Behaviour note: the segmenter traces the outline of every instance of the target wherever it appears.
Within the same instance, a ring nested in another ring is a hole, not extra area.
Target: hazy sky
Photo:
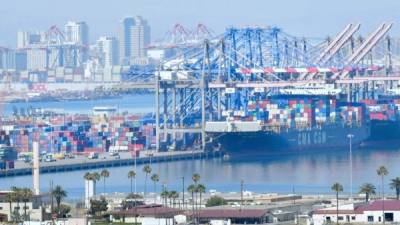
[[[222,32],[226,26],[235,25],[274,25],[282,28],[288,33],[299,36],[316,37],[324,37],[335,34],[341,30],[348,22],[362,22],[362,33],[372,32],[382,21],[389,21],[400,22],[400,0],[266,0],[135,0],[0,0],[0,46],[14,46],[16,42],[16,31],[21,30],[33,30],[40,29],[45,30],[52,25],[58,25],[61,29],[67,20],[82,20],[87,22],[90,27],[90,38],[92,43],[100,35],[116,35],[119,20],[125,16],[140,15],[147,19],[152,28],[153,40],[162,37],[177,21],[187,27],[194,27],[198,22],[202,22],[218,33]],[[391,32],[391,36],[400,36],[400,24],[396,24]]]

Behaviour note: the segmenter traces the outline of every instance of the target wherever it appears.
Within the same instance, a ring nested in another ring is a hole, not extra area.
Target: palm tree
[[[96,196],[97,182],[98,181],[99,181],[101,177],[99,173],[98,172],[94,172],[93,174],[92,172],[92,178],[94,189],[94,196]]]
[[[67,192],[59,185],[57,185],[52,191],[52,195],[55,197],[58,211],[59,216],[61,212],[61,202],[63,198],[67,197]]]
[[[388,175],[389,172],[388,171],[385,166],[380,166],[377,171],[377,175],[381,177],[381,182],[382,198],[382,213],[383,223],[385,223],[385,219],[384,204],[384,176]]]
[[[395,177],[397,178],[392,179],[390,185],[391,189],[395,189],[396,191],[396,199],[399,200],[400,192],[400,177]]]
[[[369,200],[370,195],[376,194],[375,189],[376,191],[376,187],[372,184],[370,183],[367,183],[363,184],[360,188],[359,194],[360,193],[361,194],[365,194],[365,201],[368,202]]]
[[[21,194],[21,189],[17,187],[13,186],[12,188],[11,186],[12,193],[13,191],[14,199],[17,203],[17,213],[19,216],[20,204],[22,195]]]
[[[136,178],[136,174],[135,171],[132,170],[128,172],[128,177],[130,180],[130,192],[133,193],[132,184],[133,186],[133,179],[136,179],[135,176]]]
[[[105,193],[106,185],[106,177],[107,179],[110,175],[109,171],[105,169],[101,171],[100,175],[103,179],[103,193]]]
[[[192,179],[195,184],[197,184],[197,183],[200,179],[200,175],[196,173],[195,172],[192,176]]]
[[[336,194],[336,204],[337,202],[336,211],[336,221],[338,225],[339,223],[338,219],[339,209],[339,192],[342,192],[343,190],[343,186],[339,183],[334,183],[331,188],[331,190],[335,192]]]
[[[5,196],[5,202],[8,202],[9,204],[9,209],[10,215],[12,215],[12,204],[15,200],[15,196],[13,192],[8,192]],[[11,216],[10,217],[11,220]]]
[[[151,173],[152,169],[150,166],[151,165],[146,165],[143,167],[143,171],[145,174],[145,181],[144,194],[144,198],[146,198],[147,188],[147,179],[149,174]]]
[[[167,190],[163,190],[160,195],[161,195],[161,196],[164,201],[165,206],[167,206],[167,199],[169,196],[169,192]]]
[[[206,187],[202,184],[198,184],[196,188],[197,193],[199,193],[199,205],[201,208],[202,194],[205,193],[206,189]]]
[[[194,216],[194,210],[195,212],[194,204],[195,204],[194,200],[195,202],[194,198],[194,194],[196,190],[196,185],[192,184],[188,186],[187,191],[191,193],[192,201],[192,216]]]
[[[27,220],[27,202],[32,198],[33,194],[32,190],[28,188],[24,188],[22,189],[21,190],[21,198],[24,204],[24,219]]]
[[[159,175],[155,174],[154,173],[151,177],[151,179],[154,183],[154,192],[155,194],[154,203],[156,203],[157,193],[156,188],[157,190],[156,185],[159,180]]]
[[[175,201],[178,197],[179,199],[179,194],[178,192],[173,190],[174,191],[169,192],[169,198],[171,199],[172,203],[172,207],[175,207]]]
[[[87,186],[89,186],[89,181],[93,180],[92,179],[92,176],[90,172],[86,172],[84,176],[84,178],[86,181]],[[86,194],[89,198],[89,188],[87,188],[87,192]],[[52,198],[53,200],[53,197]]]

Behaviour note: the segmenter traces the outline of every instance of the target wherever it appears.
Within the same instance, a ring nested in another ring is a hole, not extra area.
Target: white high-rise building
[[[109,67],[113,66],[118,65],[119,61],[119,55],[118,40],[114,37],[100,37],[98,41],[97,42],[97,47],[101,62],[105,67]]]
[[[65,32],[65,38],[67,42],[69,42],[86,46],[90,45],[89,44],[89,28],[86,22],[76,22],[70,21],[64,26]]]
[[[44,34],[41,32],[35,31],[37,32],[22,31],[18,31],[17,36],[17,48],[25,48],[30,46],[31,45],[39,44],[43,41],[44,37],[43,39]]]
[[[48,62],[49,62],[47,49],[39,48],[33,48],[27,50],[27,69],[30,71],[46,71],[48,66]]]
[[[120,49],[120,60],[122,65],[128,65],[135,61],[140,60],[146,57],[146,47],[150,44],[150,40],[151,36],[150,35],[151,31],[149,26],[146,20],[139,16],[134,17],[129,17],[122,20],[120,29],[119,33]]]

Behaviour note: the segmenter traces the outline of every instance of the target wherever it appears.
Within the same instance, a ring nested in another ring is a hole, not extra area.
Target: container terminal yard
[[[154,93],[155,106],[154,113],[138,114],[117,111],[115,107],[96,106],[90,114],[61,113],[43,109],[32,109],[25,112],[2,116],[0,137],[1,177],[34,174],[34,191],[39,193],[38,173],[62,172],[139,164],[177,160],[188,160],[210,157],[222,157],[227,161],[232,154],[279,154],[312,150],[323,151],[352,146],[359,148],[385,144],[399,147],[400,121],[400,81],[398,57],[392,53],[392,38],[388,35],[394,23],[385,22],[363,39],[355,38],[361,24],[350,24],[331,39],[317,43],[307,39],[293,36],[276,27],[230,27],[222,34],[195,44],[176,46],[178,54],[153,69],[141,71],[132,71],[130,80],[118,83],[107,83],[101,88],[114,93],[127,92],[137,89],[145,89]],[[186,209],[195,208],[190,216],[206,221],[212,218],[230,218],[234,221],[259,223],[283,221],[304,218],[299,213],[315,212],[315,221],[327,219],[332,210],[318,212],[319,208],[333,207],[330,196],[317,196],[277,195],[269,196],[246,194],[242,190],[240,195],[220,194],[232,202],[231,206],[201,210],[197,209],[197,203],[213,197],[206,195],[192,202]],[[168,218],[183,213],[173,203],[165,206],[154,206],[150,210],[154,214],[159,210],[169,210]],[[113,222],[132,217],[129,211],[118,210],[120,204],[116,203],[111,212]],[[46,94],[47,90],[56,91],[57,84],[34,83],[35,92]],[[370,207],[373,212],[377,200],[367,207],[352,205],[353,211],[362,214]],[[157,195],[144,196],[143,202],[163,204],[162,198],[157,200]],[[22,84],[9,82],[6,78],[5,86],[25,88]],[[1,93],[5,100],[13,94],[9,88]],[[89,202],[92,193],[85,194],[85,202]],[[85,85],[76,83],[62,83],[66,86]],[[343,205],[350,204],[346,198],[340,199]],[[147,215],[146,206],[141,206],[142,213]],[[394,210],[400,210],[397,203],[393,203]],[[85,191],[93,189],[88,182]],[[234,208],[243,207],[243,211],[238,212]],[[153,216],[160,219],[165,214]]]

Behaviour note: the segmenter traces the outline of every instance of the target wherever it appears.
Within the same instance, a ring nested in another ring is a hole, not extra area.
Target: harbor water
[[[161,190],[160,186],[164,184],[169,190],[182,191],[182,177],[184,177],[186,186],[190,183],[192,174],[197,173],[201,175],[201,181],[208,190],[213,189],[222,192],[238,192],[240,188],[240,181],[243,180],[245,190],[266,193],[290,193],[294,192],[302,194],[326,194],[331,193],[330,187],[335,181],[343,184],[345,193],[349,193],[350,176],[349,159],[349,152],[347,148],[336,150],[321,150],[310,152],[302,152],[287,154],[263,155],[233,155],[227,160],[219,158],[168,162],[152,164],[153,172],[160,174],[160,180],[158,190]],[[378,148],[374,149],[353,149],[353,192],[357,193],[360,185],[366,182],[376,184],[379,194],[380,180],[376,173],[377,167],[384,165],[389,169],[389,175],[385,178],[387,191],[392,192],[387,184],[389,180],[400,175],[400,168],[398,164],[400,157],[400,148],[388,150]],[[5,112],[11,114],[13,106],[19,107],[38,107],[63,110],[70,113],[90,113],[94,106],[117,106],[120,111],[139,112],[154,112],[154,95],[135,95],[133,96],[125,96],[121,99],[113,99],[90,101],[51,102],[25,103],[16,103],[5,105]],[[73,171],[69,172],[44,174],[41,177],[41,192],[49,191],[49,185],[51,181],[56,185],[62,185],[68,193],[70,199],[82,199],[84,195],[84,174],[88,171]],[[127,176],[129,170],[135,169],[131,166],[108,168],[110,175],[106,180],[105,192],[109,193],[130,191],[130,181]],[[7,189],[12,186],[25,187],[31,187],[32,183],[31,175],[16,177],[0,178],[0,189]],[[142,171],[142,166],[137,166],[137,191],[144,191],[145,175]],[[97,193],[103,192],[103,180],[98,182]],[[152,182],[148,179],[148,188],[152,193],[153,189]]]
[[[159,191],[164,183],[169,190],[182,190],[182,177],[185,177],[186,185],[191,182],[192,173],[199,173],[201,177],[201,183],[204,183],[208,190],[213,189],[222,192],[238,192],[240,188],[240,182],[243,178],[245,190],[264,193],[290,193],[295,192],[301,194],[331,194],[330,186],[335,182],[343,184],[345,193],[349,193],[349,152],[345,149],[334,151],[323,151],[270,156],[253,156],[232,156],[228,161],[220,158],[169,162],[152,164],[153,172],[160,174]],[[400,150],[392,150],[373,149],[369,150],[353,150],[353,181],[354,193],[358,193],[358,187],[365,182],[376,184],[379,194],[380,179],[375,172],[380,165],[385,165],[389,171],[386,182],[400,174],[398,163],[400,159]],[[88,171],[75,171],[52,174],[42,174],[41,179],[41,191],[48,191],[50,181],[57,185],[61,185],[68,191],[70,199],[81,199],[84,195],[84,174]],[[106,193],[130,192],[130,181],[127,176],[128,171],[135,168],[132,166],[108,168],[110,176],[106,181]],[[6,189],[12,186],[31,186],[32,180],[30,176],[0,178],[0,189]],[[144,191],[145,175],[142,171],[142,166],[137,166],[137,191]],[[99,181],[97,189],[99,193],[103,192],[103,181]],[[149,190],[153,190],[153,183],[148,180]],[[387,192],[394,192],[387,187]]]
[[[155,99],[154,95],[150,94],[142,94],[140,95],[125,95],[120,98],[103,99],[95,100],[77,100],[73,101],[45,102],[22,102],[5,104],[3,112],[6,115],[11,115],[14,107],[18,109],[24,108],[26,109],[31,107],[35,108],[39,108],[55,110],[67,113],[91,113],[93,108],[97,106],[106,106],[115,107],[121,112],[128,111],[131,113],[143,113],[154,112]]]

